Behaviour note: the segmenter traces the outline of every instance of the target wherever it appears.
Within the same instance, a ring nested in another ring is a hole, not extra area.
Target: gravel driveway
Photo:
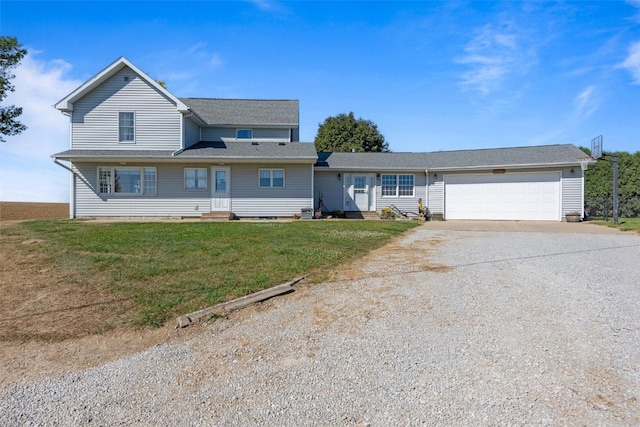
[[[639,425],[640,417],[640,235],[618,233],[590,234],[590,229],[557,223],[557,229],[533,231],[517,226],[497,226],[498,231],[484,231],[460,224],[432,225],[428,223],[339,272],[327,283],[297,286],[297,292],[248,308],[207,326],[196,338],[183,343],[159,346],[99,367],[54,378],[9,385],[0,391],[0,425],[309,425]]]

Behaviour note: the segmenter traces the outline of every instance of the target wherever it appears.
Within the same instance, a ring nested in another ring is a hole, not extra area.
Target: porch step
[[[207,212],[202,214],[200,218],[201,221],[221,221],[230,220],[232,213],[228,211],[216,211],[214,212]]]
[[[375,211],[346,211],[344,212],[346,220],[347,219],[360,219],[375,220],[379,220],[380,218],[379,214]]]

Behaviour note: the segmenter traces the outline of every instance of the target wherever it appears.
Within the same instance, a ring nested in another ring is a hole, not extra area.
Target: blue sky
[[[126,2],[70,1],[1,1],[0,6],[0,34],[14,36],[31,52],[14,73],[16,90],[4,103],[24,107],[23,121],[30,129],[0,145],[0,200],[31,201],[68,201],[68,172],[52,163],[49,155],[69,148],[68,119],[51,106],[120,56],[124,56],[153,78],[165,81],[170,92],[182,97],[299,99],[301,140],[312,143],[319,125],[326,117],[349,112],[376,123],[393,151],[430,151],[569,143],[588,147],[592,138],[602,133],[606,151],[640,151],[640,0],[627,1],[531,2],[446,2],[424,1],[369,2],[197,1]]]

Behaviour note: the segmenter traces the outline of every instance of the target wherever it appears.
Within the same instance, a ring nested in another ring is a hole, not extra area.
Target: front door
[[[212,192],[211,211],[231,211],[230,202],[230,187],[231,183],[230,178],[230,167],[226,166],[215,166],[211,168],[212,182]]]
[[[355,206],[357,210],[362,211],[369,211],[369,194],[366,175],[353,175],[353,194]]]

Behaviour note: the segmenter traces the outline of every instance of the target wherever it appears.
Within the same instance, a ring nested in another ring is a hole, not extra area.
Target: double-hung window
[[[184,175],[185,189],[207,189],[207,168],[184,168]]]
[[[135,114],[132,112],[119,112],[119,142],[126,142],[131,143],[135,141]]]
[[[285,184],[285,180],[284,169],[259,169],[259,188],[284,188]]]
[[[388,196],[397,196],[397,175],[381,175],[381,194],[383,197]]]
[[[383,174],[381,177],[381,193],[382,197],[413,197],[415,193],[414,190],[414,175],[406,174]]]
[[[100,194],[146,195],[155,195],[157,191],[157,171],[155,167],[98,167],[98,190]]]

